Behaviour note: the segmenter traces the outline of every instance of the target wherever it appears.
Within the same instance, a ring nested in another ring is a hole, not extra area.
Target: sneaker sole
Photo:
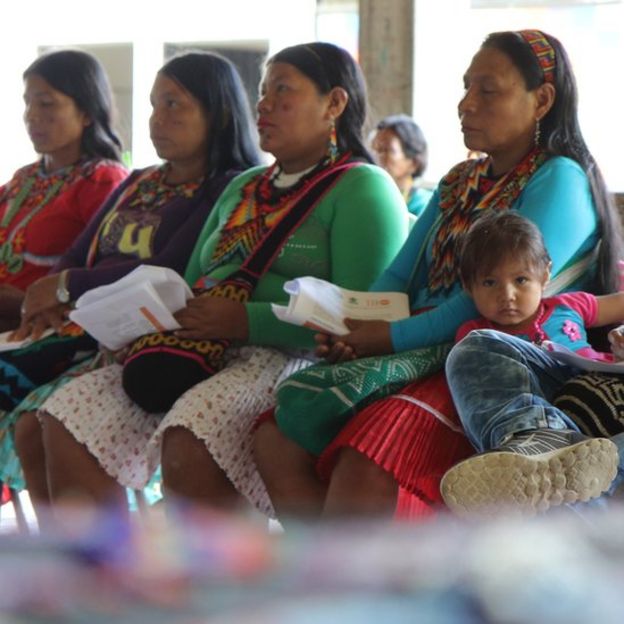
[[[465,460],[449,470],[441,480],[441,492],[445,502],[452,511],[460,516],[491,515],[508,512],[513,514],[530,515],[545,511],[553,506],[589,500],[606,491],[616,475],[619,459],[617,446],[608,439],[594,437],[569,446],[533,456],[527,456],[510,452],[488,452]]]

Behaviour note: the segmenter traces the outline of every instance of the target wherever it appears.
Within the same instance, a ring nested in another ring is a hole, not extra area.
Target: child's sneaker
[[[597,497],[608,489],[616,475],[619,459],[617,445],[605,438],[589,438],[573,430],[536,429],[517,434],[501,447],[476,455],[461,462],[446,472],[441,483],[441,493],[448,507],[458,515],[490,515],[507,512],[529,515],[544,511],[553,506],[589,500]]]

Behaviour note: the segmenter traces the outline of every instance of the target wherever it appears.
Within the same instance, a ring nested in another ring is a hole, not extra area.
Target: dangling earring
[[[328,158],[331,164],[335,163],[338,158],[339,154],[338,147],[336,126],[334,118],[332,119],[330,125],[330,132],[328,140],[327,153]]]
[[[534,146],[539,147],[540,140],[541,134],[540,123],[540,119],[537,119],[536,122],[534,134]]]

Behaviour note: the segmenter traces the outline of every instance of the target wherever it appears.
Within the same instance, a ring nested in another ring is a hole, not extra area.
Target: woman
[[[487,153],[488,158],[463,162],[445,176],[396,260],[373,288],[408,292],[417,315],[399,322],[351,322],[351,333],[341,338],[321,336],[319,350],[331,360],[387,354],[396,372],[402,365],[415,371],[425,358],[438,358],[438,369],[442,366],[445,351],[408,351],[450,341],[461,323],[477,315],[458,278],[457,250],[462,236],[474,220],[491,210],[515,209],[540,227],[553,262],[551,293],[569,287],[607,293],[617,286],[616,254],[620,244],[619,229],[600,173],[583,140],[577,121],[577,95],[573,73],[564,49],[555,38],[537,31],[495,33],[488,36],[464,75],[465,92],[458,107],[465,144],[469,149]],[[440,404],[434,381],[415,381],[396,393],[396,388],[379,378],[376,392],[351,398],[356,414],[333,438],[318,439],[311,414],[304,431],[296,417],[289,419],[288,404],[278,403],[278,421],[294,442],[269,421],[257,431],[257,462],[279,516],[304,512],[315,514],[361,513],[423,515],[440,505],[439,482],[446,469],[471,452],[456,422],[452,405]],[[314,387],[341,377],[351,364],[314,369],[304,380],[296,374],[293,385]],[[294,391],[290,393],[305,398],[313,395]],[[386,393],[387,398],[370,401]]]
[[[18,170],[10,181],[0,189],[0,331],[16,328],[20,322],[20,311],[25,289],[37,279],[45,275],[80,233],[107,196],[128,174],[120,162],[121,143],[111,126],[112,96],[104,70],[94,56],[72,49],[45,54],[34,61],[23,74],[25,88],[24,97],[25,105],[24,120],[34,148],[42,156],[39,161]]]
[[[377,124],[376,131],[372,140],[372,148],[377,158],[378,163],[390,174],[401,191],[406,202],[409,213],[415,217],[419,216],[425,209],[432,195],[432,191],[421,186],[420,180],[427,166],[427,145],[422,129],[407,115],[399,114],[386,117]]]
[[[181,337],[196,339],[217,337],[237,343],[227,353],[227,367],[183,394],[166,414],[148,414],[130,401],[121,388],[121,365],[112,365],[84,376],[56,392],[41,408],[48,476],[53,502],[72,492],[82,492],[96,501],[126,505],[122,486],[143,487],[160,461],[165,493],[221,507],[239,506],[243,496],[266,514],[273,513],[265,489],[255,469],[251,453],[251,431],[256,415],[273,404],[273,390],[279,377],[306,364],[314,338],[310,330],[280,322],[271,312],[271,302],[285,302],[284,281],[306,274],[321,277],[352,289],[366,289],[393,257],[405,238],[407,226],[403,201],[390,176],[373,165],[361,137],[366,111],[365,87],[359,68],[347,52],[331,44],[317,42],[283,49],[267,62],[257,106],[261,148],[275,156],[276,164],[251,170],[234,180],[224,192],[204,228],[185,274],[191,284],[203,273],[205,281],[214,282],[232,274],[273,224],[289,215],[296,205],[294,196],[306,197],[326,173],[349,166],[316,203],[308,217],[294,230],[246,304],[219,297],[197,297],[177,315]]]
[[[57,264],[52,274],[39,280],[28,289],[24,302],[22,332],[40,332],[49,325],[56,326],[64,317],[68,304],[89,289],[112,282],[141,264],[155,264],[183,272],[198,235],[217,198],[234,175],[258,163],[250,111],[240,78],[231,62],[215,54],[195,52],[172,58],[158,73],[151,94],[150,136],[159,156],[164,160],[164,164],[135,172],[102,207],[83,234]],[[58,383],[41,387],[12,413],[10,423],[19,417],[15,431],[17,451],[23,467],[26,484],[35,504],[49,501],[40,428],[34,411]],[[40,358],[36,342],[32,347],[33,357],[20,360],[31,365],[22,375],[32,380],[31,388],[51,380],[59,366],[47,371],[36,365]],[[1,462],[2,469],[12,485],[19,485],[21,479],[13,461]],[[61,379],[62,383],[97,364],[90,359]],[[8,398],[16,402],[23,397],[14,392]]]

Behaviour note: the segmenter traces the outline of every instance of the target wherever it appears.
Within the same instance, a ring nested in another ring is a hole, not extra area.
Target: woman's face
[[[406,182],[411,185],[413,175],[416,170],[417,164],[413,159],[406,156],[399,138],[394,131],[388,128],[383,128],[376,133],[372,142],[372,148],[377,158],[379,165],[389,173],[398,185],[402,188],[402,183]]]
[[[47,168],[52,170],[72,164],[80,158],[82,152],[81,143],[84,130],[90,123],[88,116],[78,108],[72,98],[54,88],[40,76],[33,74],[26,77],[24,97],[25,106],[24,119],[28,133],[36,151],[44,156]]]
[[[465,145],[469,149],[487,153],[495,160],[510,162],[512,166],[528,152],[533,143],[538,104],[536,93],[527,89],[522,75],[506,54],[494,48],[483,48],[476,54],[464,76],[465,93],[459,103],[458,108]]]
[[[157,74],[150,96],[152,111],[149,122],[150,130],[150,137],[159,157],[173,164],[191,165],[206,162],[209,125],[208,119],[200,102],[177,82],[163,74]]]
[[[261,149],[273,154],[286,172],[298,172],[319,162],[326,152],[330,131],[331,116],[329,95],[321,95],[314,82],[290,64],[276,61],[268,66],[260,86],[260,99],[257,106],[258,116],[257,122]]]

